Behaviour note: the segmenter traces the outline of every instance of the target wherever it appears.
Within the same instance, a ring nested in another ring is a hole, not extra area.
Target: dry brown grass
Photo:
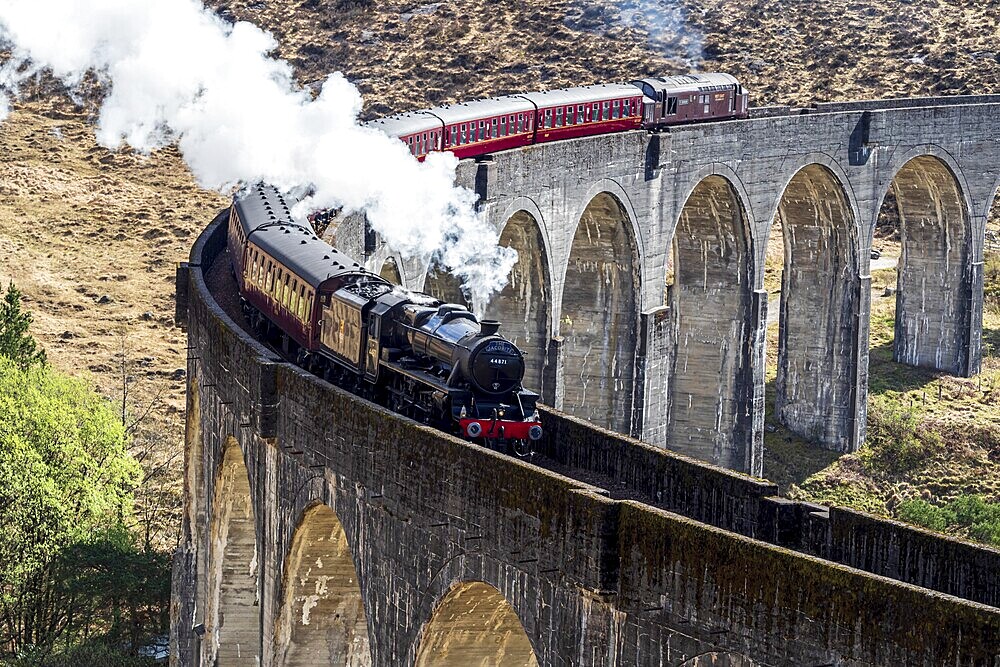
[[[90,373],[99,389],[111,398],[120,397],[122,341],[129,349],[133,410],[157,403],[142,439],[151,449],[146,469],[166,466],[171,507],[163,524],[168,535],[176,514],[184,382],[174,372],[185,367],[185,335],[172,327],[174,263],[185,258],[194,236],[224,202],[218,195],[199,190],[174,151],[163,151],[148,159],[112,153],[96,146],[84,113],[43,97],[22,106],[0,129],[4,150],[0,158],[0,279],[17,281],[37,319],[33,329],[56,365],[73,373]],[[303,82],[316,83],[329,71],[343,70],[365,94],[368,116],[517,91],[629,79],[640,75],[677,73],[686,68],[677,49],[651,50],[641,32],[615,25],[616,10],[610,2],[471,0],[441,3],[434,9],[413,13],[422,1],[214,0],[230,17],[251,20],[273,31],[280,41],[279,53],[291,60]],[[684,2],[692,27],[704,35],[704,70],[730,71],[745,81],[756,105],[916,95],[1000,92],[1000,56],[996,55],[998,2],[823,1]]]

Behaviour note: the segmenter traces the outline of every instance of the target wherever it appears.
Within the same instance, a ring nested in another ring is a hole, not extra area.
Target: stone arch
[[[673,243],[675,282],[670,290],[675,316],[676,335],[668,412],[668,443],[671,448],[729,468],[752,471],[761,464],[753,455],[753,347],[755,319],[753,313],[753,251],[746,207],[729,178],[713,174],[699,181],[687,198],[678,219]]]
[[[255,518],[248,471],[240,445],[231,436],[225,443],[214,494],[209,561],[210,592],[206,620],[206,641],[203,645],[209,657],[206,663],[221,667],[253,664],[259,660],[261,644],[259,581]]]
[[[445,303],[454,303],[471,307],[470,303],[462,289],[461,280],[441,266],[430,266],[428,270],[424,282],[423,292]]]
[[[518,254],[518,260],[511,273],[507,286],[491,300],[486,310],[487,316],[501,322],[501,332],[513,341],[525,353],[526,361],[524,384],[528,388],[546,395],[543,389],[551,329],[551,286],[548,256],[538,219],[522,208],[509,217],[500,236],[499,245],[514,248]]]
[[[386,258],[381,267],[379,273],[380,277],[397,285],[403,285],[404,283],[401,271],[395,258],[390,256]]]
[[[524,628],[512,606],[496,588],[481,581],[459,583],[452,587],[437,606],[422,632],[415,665],[420,667],[537,667],[538,661]]]
[[[892,358],[899,363],[945,371],[954,374],[968,374],[970,362],[970,338],[973,277],[971,216],[967,201],[953,166],[939,156],[926,154],[912,157],[896,171],[890,186],[892,204],[899,222],[902,251],[897,267],[896,315]]]
[[[859,363],[868,348],[862,338],[858,314],[864,307],[859,268],[859,245],[856,209],[845,188],[844,181],[828,165],[813,163],[800,168],[788,182],[776,207],[784,238],[784,264],[781,282],[780,314],[775,407],[779,420],[795,433],[833,450],[853,451],[860,445],[865,389],[859,381]]]
[[[682,663],[679,667],[757,667],[757,663],[746,657],[738,654],[725,652],[711,652],[694,657]]]
[[[561,375],[562,409],[595,423],[625,433],[633,433],[637,427],[633,412],[635,367],[640,287],[639,253],[633,223],[620,199],[609,192],[601,192],[591,199],[581,215],[573,240],[565,275],[561,307],[560,332],[563,339],[561,354],[562,371]]]
[[[345,531],[334,511],[328,505],[316,504],[305,511],[296,529],[285,564],[282,588],[282,603],[275,635],[275,662],[286,667],[315,667],[330,665],[342,665],[346,667],[369,667],[372,663],[371,646],[359,579]]]

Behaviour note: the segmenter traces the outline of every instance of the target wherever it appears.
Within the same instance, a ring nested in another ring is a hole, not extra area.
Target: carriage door
[[[364,370],[366,381],[375,382],[378,376],[379,366],[380,347],[379,343],[380,339],[380,329],[381,319],[379,315],[374,313],[370,313],[369,318]]]

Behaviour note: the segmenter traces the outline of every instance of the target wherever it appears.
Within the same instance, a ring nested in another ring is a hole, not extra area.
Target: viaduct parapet
[[[184,520],[174,571],[171,646],[174,666],[280,665],[421,666],[659,666],[710,667],[890,665],[1000,667],[1000,553],[853,512],[777,499],[775,485],[656,448],[555,411],[545,411],[546,436],[534,461],[524,463],[435,431],[352,396],[283,361],[250,337],[224,308],[235,296],[223,288],[210,292],[207,274],[225,275],[225,231],[220,217],[203,233],[178,276],[178,313],[189,334]],[[632,135],[612,140],[624,146],[641,138]]]
[[[769,353],[777,356],[776,417],[795,433],[836,451],[855,451],[865,438],[871,284],[869,254],[879,212],[887,200],[901,223],[902,253],[899,265],[894,351],[896,361],[967,376],[980,367],[984,226],[1000,181],[1000,96],[919,99],[820,105],[809,109],[755,108],[751,119],[675,128],[667,133],[630,132],[534,146],[460,164],[460,182],[479,193],[482,212],[521,257],[509,286],[487,309],[529,355],[528,384],[539,387],[548,405],[613,429],[733,469],[761,474],[765,361]],[[363,244],[358,224],[347,223],[336,232],[338,245],[367,258],[368,267],[450,300],[462,299],[453,280],[401,262],[376,243]],[[782,229],[785,253],[780,304],[769,303],[763,280],[768,240],[776,227]],[[778,349],[765,349],[768,310],[780,307]]]

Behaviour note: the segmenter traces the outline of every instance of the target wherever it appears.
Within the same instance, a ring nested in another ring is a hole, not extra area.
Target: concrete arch
[[[969,373],[971,358],[978,356],[970,347],[973,300],[973,240],[970,203],[961,186],[956,165],[938,155],[924,154],[912,157],[895,172],[891,185],[900,224],[902,252],[897,269],[896,315],[893,356],[897,362],[961,375]]]
[[[603,194],[612,196],[621,208],[628,225],[631,239],[635,249],[636,265],[636,272],[640,285],[644,285],[648,282],[644,266],[641,260],[645,255],[645,242],[637,213],[631,199],[623,186],[616,181],[608,178],[603,178],[594,183],[580,201],[586,202],[576,210],[573,220],[577,221],[577,232],[579,228],[579,222],[596,197]],[[566,258],[567,263],[571,260],[571,256]]]
[[[743,201],[730,180],[722,176],[710,175],[699,182],[687,197],[677,220],[673,243],[675,283],[671,290],[676,332],[668,411],[668,446],[712,463],[739,470],[754,471],[753,450],[753,346],[756,321],[753,310],[753,288],[754,276],[750,225]]]
[[[990,192],[991,193],[985,203],[985,207],[982,216],[985,222],[990,222],[991,218],[995,216],[997,222],[1000,222],[1000,177],[997,182]]]
[[[385,259],[379,271],[379,275],[383,278],[397,285],[404,285],[404,281],[402,275],[399,265],[394,257],[390,256]]]
[[[790,185],[808,167],[823,167],[836,182],[845,198],[853,222],[857,227],[863,218],[859,204],[857,194],[847,173],[836,158],[826,152],[810,152],[801,155],[793,156],[792,160],[783,166],[788,177],[784,179],[779,190],[779,196],[773,200],[768,197],[770,203],[765,217],[760,219],[768,221],[767,231],[760,238],[756,248],[759,265],[762,269],[768,241],[773,226],[773,222],[780,213],[780,207]],[[859,257],[863,254],[861,250],[861,242],[871,237],[855,235]],[[762,286],[763,270],[758,277],[758,287]],[[762,206],[756,210],[763,210]]]
[[[241,446],[231,436],[225,444],[215,488],[209,559],[209,593],[205,623],[206,631],[202,654],[207,653],[207,663],[221,667],[253,664],[260,659],[261,639],[256,525],[248,472]]]
[[[512,606],[496,588],[483,582],[473,581],[459,583],[453,586],[436,607],[430,619],[423,629],[415,663],[416,667],[537,667],[538,661],[524,628]]]
[[[965,205],[968,211],[973,211],[973,204],[969,195],[971,189],[964,172],[955,156],[943,147],[935,144],[922,144],[912,148],[906,152],[894,155],[888,164],[884,168],[884,173],[893,176],[880,183],[876,198],[880,205],[873,210],[874,216],[870,222],[873,230],[879,215],[881,206],[892,189],[896,177],[904,167],[916,158],[927,157],[935,158],[946,166],[956,181]]]
[[[551,330],[552,290],[548,256],[539,220],[521,208],[509,217],[500,236],[499,245],[514,248],[518,253],[518,260],[511,273],[507,286],[491,300],[486,310],[487,316],[501,322],[501,332],[515,343],[525,354],[525,386],[544,395],[548,393],[545,381]]]
[[[563,410],[603,426],[625,433],[633,433],[638,426],[634,417],[634,387],[641,278],[639,264],[639,247],[635,235],[635,223],[622,201],[614,193],[600,192],[593,197],[582,211],[572,243],[565,274],[561,308],[560,331],[562,337],[560,386]]]
[[[423,292],[443,302],[460,304],[471,308],[471,304],[462,289],[461,280],[442,267],[432,265],[427,271],[423,286]]]
[[[326,504],[314,504],[303,513],[295,532],[284,568],[281,609],[275,633],[275,663],[289,667],[316,667],[330,665],[342,665],[346,667],[367,667],[373,664],[370,640],[359,579],[345,531],[334,511]]]
[[[725,652],[713,652],[697,656],[682,663],[679,667],[757,667],[757,663],[746,657],[738,654]]]
[[[867,341],[857,315],[863,307],[860,274],[857,214],[844,182],[826,165],[814,163],[803,167],[789,180],[777,206],[777,216],[781,221],[785,247],[781,296],[775,409],[779,420],[794,432],[828,448],[841,451],[852,451],[860,445],[860,424],[863,420],[864,388],[858,377],[860,361],[866,357]]]

